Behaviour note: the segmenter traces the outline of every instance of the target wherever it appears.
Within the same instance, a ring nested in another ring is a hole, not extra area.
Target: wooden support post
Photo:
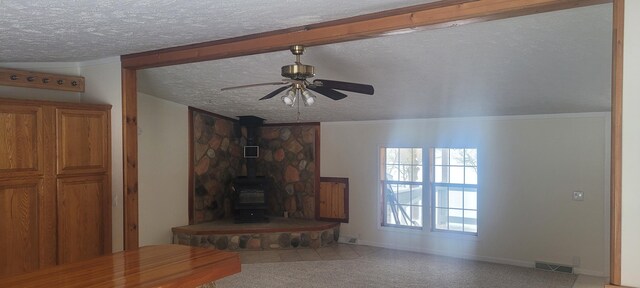
[[[611,119],[611,151],[610,184],[610,259],[610,283],[616,285],[621,285],[621,227],[622,193],[621,189],[622,185],[622,115],[623,61],[624,11],[624,0],[615,0],[613,12],[613,49],[612,72]]]
[[[139,244],[138,213],[138,176],[137,121],[137,71],[130,69],[122,69],[122,81],[123,137],[123,161],[124,165],[123,170],[124,189],[123,193],[124,223],[124,249],[129,250],[138,248]]]
[[[85,82],[84,77],[45,73],[35,72],[20,70],[0,68],[0,85],[43,89],[58,90],[76,92],[84,92]]]

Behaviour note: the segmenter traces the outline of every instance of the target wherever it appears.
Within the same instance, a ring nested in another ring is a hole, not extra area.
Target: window
[[[382,160],[381,179],[383,206],[383,215],[382,226],[416,227],[421,229],[423,220],[423,160],[421,148],[382,148],[381,155]]]
[[[478,230],[477,223],[477,196],[478,192],[477,177],[478,173],[477,168],[477,149],[466,149],[436,148],[432,150],[432,159],[433,167],[431,175],[432,223],[432,230],[437,231],[455,231],[477,235]]]

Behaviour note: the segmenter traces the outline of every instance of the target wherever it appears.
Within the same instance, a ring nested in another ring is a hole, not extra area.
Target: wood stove
[[[245,153],[247,176],[243,176],[237,177],[234,181],[234,189],[236,196],[234,207],[234,218],[236,223],[268,222],[267,213],[267,193],[271,183],[270,179],[263,176],[256,176],[256,159],[259,153],[249,155]],[[246,147],[257,147],[257,129],[263,124],[264,119],[253,116],[240,116],[240,125],[246,127],[247,131],[247,136]]]

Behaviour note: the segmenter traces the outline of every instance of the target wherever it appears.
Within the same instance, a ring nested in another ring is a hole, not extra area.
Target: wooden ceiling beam
[[[321,45],[388,35],[400,30],[416,30],[440,28],[552,11],[612,2],[610,0],[446,0],[337,20],[233,38],[126,55],[122,56],[122,67],[129,69],[140,69],[190,63],[285,50],[291,45],[299,44],[307,46]]]

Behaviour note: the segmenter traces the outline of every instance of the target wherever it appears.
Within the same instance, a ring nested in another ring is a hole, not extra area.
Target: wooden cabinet
[[[53,265],[67,263],[94,257],[111,252],[111,197],[110,106],[105,105],[74,104],[43,101],[29,101],[0,99],[0,276],[14,275]]]

